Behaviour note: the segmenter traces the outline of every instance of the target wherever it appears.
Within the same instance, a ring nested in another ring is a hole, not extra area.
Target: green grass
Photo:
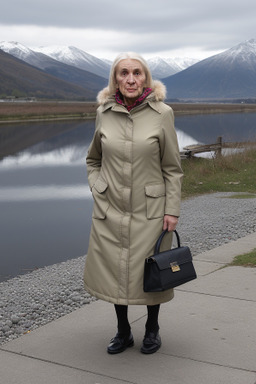
[[[237,266],[252,267],[256,267],[256,248],[251,251],[251,252],[235,257],[233,261],[230,265],[233,266]]]
[[[184,176],[182,190],[182,197],[183,199],[208,193],[219,192],[234,192],[228,198],[242,199],[249,198],[256,198],[256,149],[251,148],[241,153],[234,154],[227,156],[222,156],[218,158],[207,159],[203,158],[194,158],[182,160],[182,167],[184,172]],[[256,267],[256,247],[252,252],[235,257],[233,261],[230,265],[235,266]]]
[[[194,158],[182,160],[182,167],[184,172],[184,176],[182,190],[182,198],[187,198],[198,195],[216,192],[233,192],[237,194],[235,198],[251,198],[256,197],[256,148],[246,149],[243,153],[238,153],[227,156],[221,156],[217,158],[205,159],[207,158]]]

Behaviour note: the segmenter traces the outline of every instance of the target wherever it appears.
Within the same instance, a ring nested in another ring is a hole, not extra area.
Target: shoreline
[[[6,102],[0,103],[0,124],[27,122],[54,121],[62,120],[95,119],[96,115],[96,110],[99,105],[95,102],[63,102],[37,101],[35,102]],[[184,115],[207,114],[232,113],[256,113],[256,104],[234,103],[233,104],[225,103],[173,103],[167,102],[166,104],[172,107],[175,115],[177,116]]]

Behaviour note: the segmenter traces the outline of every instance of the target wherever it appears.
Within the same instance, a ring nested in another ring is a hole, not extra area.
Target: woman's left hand
[[[169,229],[168,230],[168,232],[173,231],[175,230],[178,223],[178,217],[170,215],[164,215],[163,224],[163,230]]]

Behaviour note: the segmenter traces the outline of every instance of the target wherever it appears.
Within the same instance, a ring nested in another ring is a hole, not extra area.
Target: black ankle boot
[[[143,343],[141,348],[141,352],[145,354],[151,354],[156,352],[161,346],[161,338],[159,334],[159,331],[153,332],[146,331],[143,341]]]
[[[111,339],[110,343],[107,348],[107,352],[110,354],[115,354],[120,353],[124,351],[129,347],[131,347],[134,345],[134,341],[132,333],[130,332],[131,333],[124,335],[126,334],[117,333],[115,337]]]

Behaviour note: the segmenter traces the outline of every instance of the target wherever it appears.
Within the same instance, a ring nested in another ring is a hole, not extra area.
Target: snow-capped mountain
[[[110,65],[103,61],[93,56],[82,50],[72,46],[49,46],[47,47],[37,47],[33,48],[34,51],[42,53],[53,58],[54,59],[66,64],[85,70],[103,77],[107,79],[109,75]]]
[[[0,49],[28,63],[44,70],[50,66],[56,66],[56,61],[96,74],[105,78],[109,78],[109,73],[112,62],[106,59],[99,59],[75,47],[69,46],[54,46],[29,48],[17,42],[0,42]],[[174,58],[176,59],[155,57],[147,60],[147,61],[152,72],[153,78],[160,79],[167,77],[181,71],[196,62],[196,59],[182,58]]]
[[[44,59],[47,60],[47,56],[35,52],[29,48],[17,42],[9,42],[4,41],[0,42],[0,47],[3,51],[12,55],[19,59],[24,61],[41,69],[44,69]]]
[[[152,74],[152,78],[159,79],[170,76],[180,71],[182,69],[174,63],[169,63],[165,60],[159,57],[155,57],[147,60],[147,62],[150,68]]]
[[[87,90],[92,91],[96,94],[107,84],[107,80],[92,73],[61,62],[56,60],[51,57],[44,54],[40,52],[36,52],[25,46],[19,43],[15,42],[0,42],[0,49],[25,62],[38,68],[42,70],[48,74],[52,75],[62,80],[67,81],[76,85],[83,87]]]
[[[31,65],[0,49],[0,94],[4,96],[23,97],[35,97],[49,99],[59,99],[70,100],[74,99],[87,100],[95,100],[95,93],[88,88],[86,90],[84,87],[76,85],[53,76]]]
[[[33,51],[27,47],[17,42],[9,42],[4,41],[0,42],[0,49],[1,49],[6,52],[14,55],[14,57],[16,52],[17,56],[15,56],[21,59],[21,60],[29,54],[33,53]]]
[[[191,66],[200,61],[201,60],[193,58],[185,57],[176,57],[173,59],[168,59],[170,58],[165,59],[166,62],[170,64],[173,62],[181,69],[179,70],[183,70]]]
[[[153,58],[148,60],[154,78],[161,79],[165,83],[168,93],[168,99],[223,99],[256,98],[256,40],[251,39],[219,54],[195,63],[196,59],[171,59]],[[1,42],[0,46],[2,77],[3,81],[0,85],[3,94],[12,94],[13,89],[9,85],[4,71],[11,61],[11,58],[3,55],[4,51],[17,60],[12,62],[16,70],[9,74],[14,77],[19,75],[19,67],[24,69],[25,76],[28,83],[21,86],[22,92],[26,92],[26,86],[29,91],[31,85],[35,80],[29,78],[33,76],[41,79],[42,72],[48,75],[65,81],[66,85],[56,82],[62,89],[70,83],[76,84],[79,95],[82,87],[86,90],[85,95],[88,98],[106,85],[110,67],[110,63],[95,57],[74,47],[47,47],[34,50],[15,42]],[[96,72],[105,73],[104,78],[97,76]],[[40,69],[42,71],[33,71],[31,65]],[[19,90],[18,83],[16,78],[14,88]],[[24,82],[25,78],[18,77],[18,80]],[[23,65],[29,63],[29,68]],[[75,94],[76,90],[72,88]]]
[[[112,61],[108,59],[104,58],[101,58],[99,59],[106,63],[110,68],[112,64]]]
[[[222,63],[222,65],[231,66],[237,66],[239,65],[247,67],[249,66],[255,70],[256,62],[255,60],[256,56],[256,39],[250,39],[235,46],[226,51],[212,57],[212,62],[216,64]]]
[[[0,42],[0,49],[1,49],[5,52],[10,54],[15,57],[26,62],[27,63],[36,67],[44,70],[46,67],[54,63],[53,59],[41,53],[35,52],[29,48],[17,42],[8,42],[2,41],[4,42]]]
[[[158,79],[162,79],[166,77],[168,77],[177,73],[183,70],[197,62],[198,60],[190,58],[174,58],[176,59],[169,58],[165,58],[155,57],[147,60],[149,66],[152,73],[153,78]]]
[[[226,51],[203,60],[184,70],[170,77],[164,79],[168,92],[168,98],[183,98],[187,99],[204,98],[256,98],[256,40],[252,39],[237,45]]]

